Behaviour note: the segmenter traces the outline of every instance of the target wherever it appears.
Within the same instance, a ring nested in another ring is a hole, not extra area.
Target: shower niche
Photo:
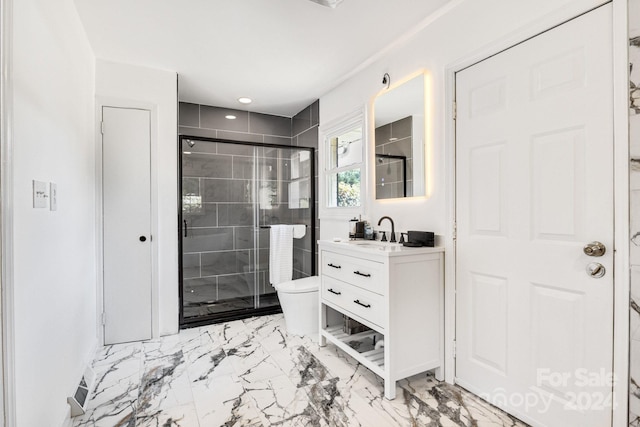
[[[239,142],[187,136],[180,136],[181,207],[180,212],[180,247],[182,256],[180,269],[181,327],[245,318],[253,315],[279,312],[280,308],[275,289],[269,284],[269,246],[270,224],[306,224],[306,232],[303,238],[294,240],[293,278],[311,276],[315,271],[315,235],[314,150],[310,148],[268,144]]]

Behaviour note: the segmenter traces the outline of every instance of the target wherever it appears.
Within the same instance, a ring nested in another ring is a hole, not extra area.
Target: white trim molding
[[[0,26],[1,30],[0,55],[1,78],[0,87],[0,228],[1,241],[0,254],[1,259],[0,296],[1,325],[0,329],[2,348],[0,359],[2,366],[2,376],[1,403],[0,410],[5,426],[12,427],[16,425],[15,374],[14,282],[13,271],[13,150],[12,79],[12,28],[13,5],[12,0],[0,0]]]
[[[629,70],[628,47],[629,43],[628,24],[628,0],[613,0],[613,32],[612,36],[613,50],[613,81],[614,181],[614,279],[614,295],[613,370],[615,381],[613,388],[613,403],[612,426],[627,426],[629,422],[630,322],[630,217],[629,206],[630,202],[629,137]]]

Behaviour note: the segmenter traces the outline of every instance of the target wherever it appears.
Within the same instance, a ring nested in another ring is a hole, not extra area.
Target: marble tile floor
[[[363,427],[408,426],[526,426],[524,424],[460,388],[439,382],[426,373],[399,382],[396,400],[390,401],[383,398],[383,380],[332,345],[320,347],[310,338],[287,335],[281,314],[184,330],[176,335],[148,341],[108,346],[99,351],[93,364],[97,377],[87,413],[74,420],[73,427],[144,427],[319,426]]]

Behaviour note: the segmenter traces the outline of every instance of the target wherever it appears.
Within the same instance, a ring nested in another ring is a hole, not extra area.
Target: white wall
[[[382,78],[385,71],[390,74],[392,82],[400,80],[421,69],[425,69],[431,77],[431,97],[427,101],[428,113],[432,126],[426,139],[431,142],[432,164],[427,166],[427,190],[430,195],[426,198],[417,198],[375,201],[373,175],[369,173],[368,192],[364,201],[363,218],[374,223],[374,230],[380,216],[389,215],[394,219],[397,232],[412,229],[433,231],[440,236],[447,233],[447,171],[445,167],[445,147],[447,123],[447,113],[452,107],[445,104],[446,92],[446,68],[458,61],[505,38],[522,39],[519,35],[543,30],[536,23],[542,19],[559,23],[598,4],[595,0],[548,0],[528,1],[488,0],[465,0],[459,2],[458,6],[419,32],[407,43],[390,50],[387,54],[336,88],[320,98],[320,125],[337,119],[364,105],[372,106],[374,96],[383,89]],[[322,218],[321,238],[346,237],[348,232],[347,220],[335,220]],[[385,222],[379,229],[390,229],[389,223]],[[368,163],[373,162],[373,153],[370,149]],[[368,131],[373,135],[373,124]]]
[[[14,163],[13,187],[14,247],[14,286],[16,411],[17,425],[23,427],[60,426],[68,416],[66,397],[74,392],[86,364],[93,356],[96,343],[96,297],[94,175],[94,141],[93,126],[94,58],[71,0],[14,0],[13,41],[13,131]],[[32,208],[32,179],[58,183],[58,211]]]
[[[103,101],[107,98],[115,100],[109,104],[129,106],[131,102],[145,105],[152,108],[152,123],[156,125],[152,132],[152,230],[156,229],[153,239],[155,251],[154,274],[155,297],[152,309],[156,324],[155,332],[161,335],[173,334],[178,332],[179,299],[178,294],[178,263],[177,186],[178,182],[177,165],[177,74],[173,72],[101,60],[96,61],[96,96]]]

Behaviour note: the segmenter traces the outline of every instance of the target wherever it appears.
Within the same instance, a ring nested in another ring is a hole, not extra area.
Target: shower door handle
[[[187,220],[183,220],[184,228],[184,237],[188,237],[188,229]]]

